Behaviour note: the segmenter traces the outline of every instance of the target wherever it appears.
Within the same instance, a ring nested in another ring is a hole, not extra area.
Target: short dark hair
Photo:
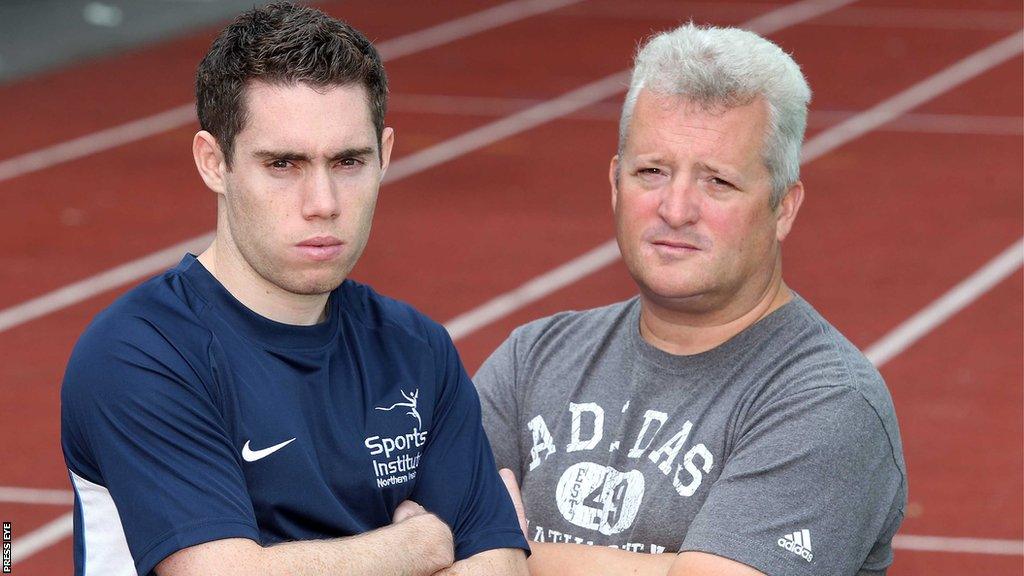
[[[276,2],[244,13],[220,33],[199,65],[196,78],[196,105],[200,126],[214,136],[225,154],[225,161],[230,168],[235,135],[242,130],[247,116],[244,94],[247,83],[256,80],[277,84],[305,83],[315,87],[360,84],[366,89],[371,116],[376,132],[379,148],[387,103],[387,78],[378,52],[367,38],[356,29],[315,9],[295,5],[289,2]]]

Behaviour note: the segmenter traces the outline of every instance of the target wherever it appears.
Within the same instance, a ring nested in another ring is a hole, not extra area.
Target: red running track
[[[933,117],[1003,118],[1012,129],[999,134],[970,126],[951,132],[927,123],[913,130],[885,125],[805,165],[808,198],[786,249],[786,280],[864,349],[1022,237],[1022,60],[1018,55],[912,110]],[[574,115],[552,121],[384,187],[371,240],[355,276],[445,322],[579,255],[613,237],[605,169],[615,146],[617,94]],[[901,419],[911,483],[910,504],[902,534],[1007,540],[1024,539],[1022,371],[1022,277],[1019,269],[882,367]],[[627,67],[634,46],[644,35],[686,20],[735,25],[780,6],[765,2],[645,2],[642,14],[630,3],[590,0],[389,61],[394,103],[388,122],[398,130],[396,160]],[[0,234],[0,310],[213,229],[214,201],[195,175],[188,152],[193,125],[0,182],[0,196],[13,217]],[[858,2],[770,35],[801,63],[814,89],[814,111],[860,112],[1022,28],[1020,4],[880,0]],[[13,111],[0,142],[0,161],[188,103],[193,71],[213,32],[206,32],[0,87],[0,106]],[[9,401],[0,406],[0,432],[6,440],[0,486],[69,489],[59,448],[58,389],[69,350],[88,320],[128,285],[1,332],[0,390]],[[563,309],[588,307],[626,298],[636,289],[616,262],[471,333],[457,343],[471,372],[518,323]],[[486,3],[462,1],[429,4],[409,0],[380,9],[367,1],[323,5],[377,39],[386,40],[481,10]],[[892,574],[1021,574],[1022,556],[899,550]],[[69,511],[68,505],[0,503],[2,519],[14,522],[16,542]],[[15,566],[15,574],[70,574],[71,542],[65,536]],[[430,95],[472,99],[478,106],[421,107]],[[824,121],[811,135],[829,129]]]

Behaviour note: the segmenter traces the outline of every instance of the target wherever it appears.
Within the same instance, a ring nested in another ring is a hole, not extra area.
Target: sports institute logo
[[[810,563],[813,559],[813,555],[811,549],[809,530],[803,529],[784,536],[778,539],[777,544],[781,547],[800,556]]]
[[[364,444],[372,458],[373,470],[379,487],[383,488],[415,480],[418,464],[421,457],[420,449],[424,446],[428,434],[426,430],[422,430],[422,421],[417,408],[419,392],[418,388],[411,392],[400,390],[405,402],[396,402],[387,407],[379,406],[374,409],[380,411],[391,411],[399,407],[408,408],[405,414],[413,417],[416,423],[410,432],[391,436],[374,435],[366,438]]]
[[[417,429],[421,428],[422,424],[420,416],[417,410],[417,404],[419,391],[418,388],[410,394],[405,392],[404,390],[400,391],[406,402],[397,402],[386,408],[382,407],[376,407],[375,410],[390,411],[397,407],[406,407],[410,410],[406,414],[413,416],[417,422]]]

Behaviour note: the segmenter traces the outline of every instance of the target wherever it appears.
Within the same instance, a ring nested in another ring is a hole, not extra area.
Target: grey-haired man
[[[620,125],[619,148],[609,167],[618,243],[625,263],[640,290],[636,298],[603,308],[560,314],[522,326],[488,359],[475,378],[483,400],[484,420],[499,466],[511,468],[521,485],[533,553],[530,564],[533,574],[811,575],[882,574],[892,562],[891,540],[902,520],[907,486],[900,437],[890,396],[878,372],[861,353],[782,281],[781,244],[790,232],[804,196],[798,167],[810,91],[796,63],[773,43],[741,29],[698,28],[691,24],[652,38],[638,54]],[[505,475],[514,496],[519,487]]]

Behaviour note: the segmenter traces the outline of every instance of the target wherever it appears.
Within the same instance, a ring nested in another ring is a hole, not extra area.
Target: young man
[[[751,33],[734,29],[700,28],[690,25],[653,37],[638,54],[621,119],[619,149],[609,168],[618,243],[626,266],[639,287],[639,297],[604,308],[561,314],[520,327],[484,364],[476,379],[498,464],[511,469],[520,481],[533,552],[529,565],[533,574],[812,575],[881,574],[892,561],[891,540],[901,521],[906,497],[905,466],[892,402],[880,376],[867,359],[782,281],[781,243],[790,232],[803,198],[799,161],[810,91],[796,63],[775,45]]]
[[[282,3],[244,13],[217,38],[197,73],[197,108],[202,129],[192,141],[199,174],[218,197],[217,237],[198,258],[187,254],[178,266],[128,293],[96,318],[78,343],[67,368],[62,393],[62,444],[76,495],[76,575],[429,574],[525,574],[525,544],[510,499],[499,478],[481,425],[478,399],[444,328],[410,308],[346,278],[366,245],[379,186],[388,165],[395,133],[384,125],[387,85],[379,54],[360,32],[315,10]]]

